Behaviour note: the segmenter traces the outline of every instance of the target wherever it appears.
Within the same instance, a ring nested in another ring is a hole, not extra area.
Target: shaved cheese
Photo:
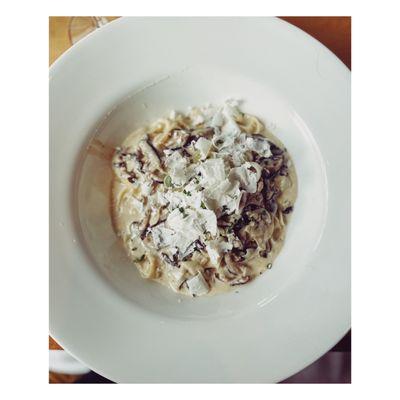
[[[199,272],[198,274],[191,278],[186,281],[188,287],[189,293],[193,296],[198,296],[206,294],[209,290],[209,287],[202,274]]]
[[[254,162],[246,162],[240,167],[236,167],[231,170],[229,174],[229,179],[232,181],[238,181],[243,189],[250,193],[255,193],[257,190],[257,184],[261,176],[261,169],[260,165]]]

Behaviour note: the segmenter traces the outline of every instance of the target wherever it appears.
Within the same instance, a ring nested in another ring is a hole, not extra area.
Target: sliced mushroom
[[[186,139],[183,145],[183,147],[187,147],[191,145],[192,143],[197,141],[197,140],[201,137],[197,135],[190,133],[192,134],[188,134]]]
[[[284,150],[283,150],[273,143],[274,142],[268,141],[270,148],[270,150],[273,156],[280,155],[282,155],[284,152]]]
[[[162,256],[165,262],[166,262],[174,267],[178,267],[179,263],[178,259],[178,255],[176,254],[175,253],[172,257],[165,253],[161,253]]]
[[[238,241],[242,244],[241,245],[240,247],[233,247],[230,253],[230,257],[233,262],[240,263],[245,260],[244,259],[246,254],[246,250],[243,249],[243,247],[242,242]]]
[[[214,268],[208,267],[210,268],[205,268],[203,272],[203,275],[206,280],[209,284],[212,284],[214,281],[216,272],[216,268]]]
[[[161,209],[159,208],[153,208],[151,214],[150,218],[149,219],[149,225],[152,227],[156,226],[158,224],[160,217]]]
[[[209,127],[205,128],[203,128],[196,131],[196,133],[208,139],[211,139],[215,134],[215,128]]]
[[[113,159],[113,170],[116,176],[123,182],[127,182],[134,183],[137,178],[137,169],[132,165],[134,154],[128,153],[127,149],[118,148],[115,152]]]
[[[243,213],[242,215],[233,227],[233,229],[236,235],[237,235],[240,230],[247,225],[250,221],[249,216],[248,218],[247,214]]]
[[[139,148],[142,152],[144,158],[148,167],[149,171],[154,171],[160,168],[161,166],[160,158],[156,150],[155,149],[148,140],[142,140],[139,144]]]
[[[258,208],[263,208],[264,206],[264,197],[262,193],[255,193],[253,194],[248,194],[245,205],[244,210],[248,210],[250,207],[251,206],[255,206]]]
[[[248,212],[248,216],[251,221],[260,222],[262,222],[261,221],[266,223],[269,224],[272,222],[272,219],[270,215],[265,208],[258,208]]]
[[[141,223],[139,227],[140,232],[140,237],[142,240],[146,237],[149,226],[150,217],[150,213],[148,210],[145,214],[144,218]]]
[[[248,225],[247,225],[240,231],[238,235],[241,240],[243,244],[243,250],[259,248],[263,250],[265,241],[273,234],[274,226],[272,222],[272,218],[271,214],[264,209],[259,209],[248,212],[250,221]],[[251,254],[250,253],[245,255],[247,256]]]
[[[280,168],[279,173],[279,175],[284,176],[288,176],[289,172],[288,166],[285,164]]]
[[[242,277],[230,283],[231,287],[232,286],[242,285],[248,283],[251,279],[251,277],[249,276],[244,276],[246,277]]]
[[[217,221],[217,226],[220,227],[225,228],[231,226],[232,223],[230,219],[229,215],[223,214],[225,215],[220,216]]]
[[[275,215],[278,209],[278,206],[276,201],[275,201],[273,197],[272,199],[266,202],[266,208],[268,212],[269,212],[273,215]]]
[[[239,212],[243,212],[242,211],[245,206],[247,202],[247,199],[249,195],[247,192],[242,192],[242,195],[240,199],[239,205],[238,209],[239,207]]]
[[[282,211],[284,215],[285,214],[288,214],[292,212],[293,210],[293,206],[289,206]]]
[[[232,253],[228,253],[224,255],[224,265],[222,267],[225,277],[229,280],[233,279],[238,276],[242,275],[243,271],[242,272],[243,265],[239,262],[236,260],[236,256]]]

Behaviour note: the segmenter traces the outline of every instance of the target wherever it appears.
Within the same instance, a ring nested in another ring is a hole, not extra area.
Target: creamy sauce
[[[255,117],[242,114],[236,106],[225,108],[230,112],[228,116],[213,109],[193,109],[189,115],[175,115],[132,133],[115,153],[113,161],[115,176],[112,187],[111,213],[116,234],[120,237],[129,256],[136,265],[144,278],[155,280],[180,293],[196,296],[211,295],[233,289],[237,286],[251,281],[271,267],[283,245],[286,229],[297,194],[297,181],[293,163],[281,142],[263,127]],[[280,164],[278,173],[270,181],[273,187],[280,189],[279,196],[272,199],[268,212],[265,207],[266,197],[271,193],[265,190],[265,171],[274,171],[276,164]],[[229,229],[215,227],[226,217],[230,222],[234,233],[226,233]],[[262,206],[250,204],[240,210],[240,202],[247,204],[243,199],[262,202]],[[185,247],[193,240],[198,247],[189,251],[185,257]],[[184,142],[191,134],[196,142],[185,148]],[[238,231],[239,219],[245,214],[247,223]],[[198,165],[189,180],[186,174],[193,165]],[[199,233],[191,228],[200,223],[204,232]],[[186,207],[171,205],[182,198]],[[265,164],[259,164],[246,158],[261,159]],[[178,226],[189,220],[180,234]],[[175,237],[174,246],[165,245]],[[244,157],[240,149],[245,149],[249,156]],[[235,248],[239,236],[243,241]],[[242,238],[249,238],[249,248],[244,245],[247,239]],[[271,154],[271,148],[280,155]],[[179,232],[181,241],[175,240]],[[218,161],[220,156],[225,161]],[[181,189],[188,197],[183,196]]]

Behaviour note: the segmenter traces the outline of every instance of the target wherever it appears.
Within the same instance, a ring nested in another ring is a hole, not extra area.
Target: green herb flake
[[[179,211],[182,213],[186,212],[185,211],[183,207],[179,207]]]
[[[183,193],[188,196],[191,196],[191,193],[185,190],[183,190]]]
[[[193,161],[196,162],[200,161],[201,157],[201,155],[199,151],[197,149],[193,154]]]
[[[201,203],[201,208],[206,209],[206,206],[202,200]]]
[[[140,262],[144,260],[145,256],[144,253],[140,258],[137,258],[133,261],[137,262]]]
[[[168,175],[167,175],[164,180],[164,182],[165,186],[170,187],[172,187],[172,178]]]

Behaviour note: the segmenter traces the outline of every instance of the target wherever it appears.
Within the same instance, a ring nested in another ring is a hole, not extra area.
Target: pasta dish
[[[251,281],[271,267],[283,244],[287,225],[297,194],[296,176],[293,164],[286,149],[263,125],[256,117],[241,112],[236,101],[230,100],[220,107],[208,106],[190,109],[187,114],[174,112],[169,116],[134,132],[115,150],[112,162],[114,177],[112,188],[112,215],[114,227],[129,256],[144,278],[155,280],[180,293],[195,296],[209,295],[228,290]]]

